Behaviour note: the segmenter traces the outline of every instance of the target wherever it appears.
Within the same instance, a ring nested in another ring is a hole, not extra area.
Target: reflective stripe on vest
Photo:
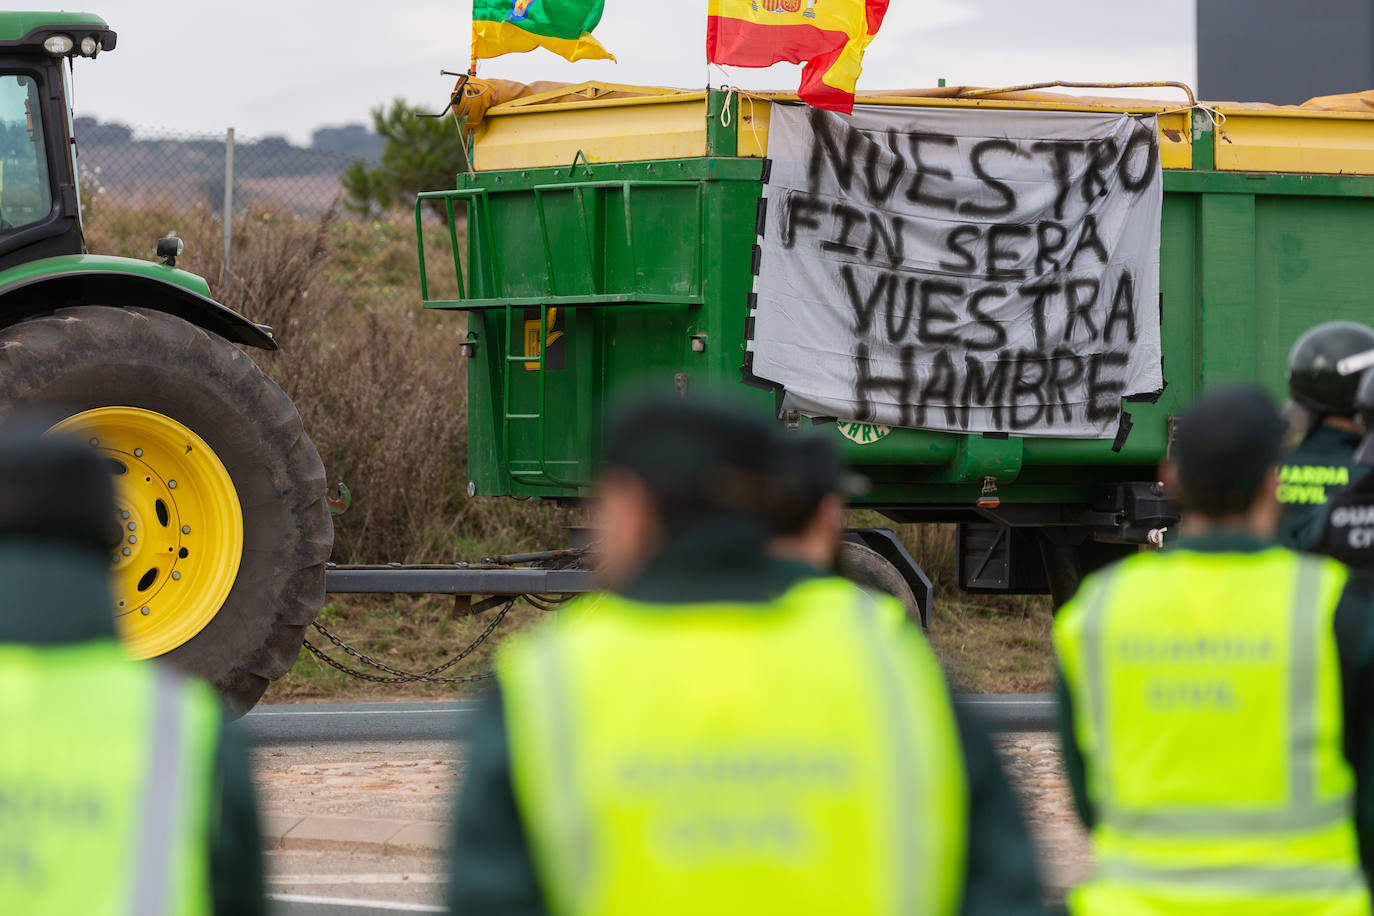
[[[1353,779],[1341,745],[1339,679],[1331,622],[1346,572],[1332,561],[1273,549],[1255,554],[1201,554],[1184,550],[1131,558],[1093,577],[1056,623],[1056,643],[1074,701],[1097,822],[1093,838],[1098,861],[1090,884],[1077,891],[1075,913],[1110,912],[1123,905],[1120,894],[1133,885],[1196,903],[1222,892],[1243,900],[1258,894],[1299,894],[1309,899],[1327,896],[1338,912],[1370,912],[1352,829]],[[1215,792],[1210,802],[1198,793]],[[1123,744],[1133,755],[1123,760]]]
[[[577,901],[585,898],[593,850],[592,834],[579,798],[580,789],[577,774],[577,761],[573,743],[573,711],[567,703],[568,678],[564,670],[558,642],[551,634],[545,634],[544,638],[536,639],[533,645],[538,658],[537,673],[542,680],[540,693],[549,705],[546,723],[553,755],[551,771],[558,781],[554,794],[559,807],[558,822],[564,827],[561,842],[565,854],[558,859],[565,865],[561,881],[566,884],[570,898]]]
[[[1264,893],[1341,894],[1366,892],[1365,880],[1359,870],[1344,866],[1232,866],[1216,868],[1200,868],[1149,866],[1115,860],[1096,863],[1093,872],[1094,878],[1132,883],[1155,884],[1177,889],[1222,891],[1240,889],[1248,893]]]
[[[173,912],[171,883],[169,872],[176,843],[183,839],[179,834],[177,809],[185,777],[182,747],[185,724],[182,697],[184,679],[165,666],[159,664],[155,669],[152,697],[152,720],[147,749],[147,777],[143,792],[142,822],[139,829],[138,850],[129,913],[155,915]]]
[[[130,662],[113,640],[69,646],[37,647],[0,644],[0,720],[6,724],[7,752],[0,756],[0,911],[36,914],[80,912],[92,916],[144,916],[209,914],[211,908],[209,879],[210,787],[220,721],[218,701],[209,688],[152,663]]]
[[[898,811],[912,812],[913,816],[897,819],[898,837],[890,846],[890,873],[895,883],[896,913],[919,913],[913,887],[906,874],[910,863],[922,861],[924,852],[915,814],[919,809],[918,777],[921,760],[915,748],[914,724],[917,720],[917,710],[911,706],[909,692],[902,683],[892,644],[883,638],[877,625],[875,604],[872,594],[857,588],[859,630],[871,656],[881,684],[879,692],[883,708],[884,724],[893,737],[893,759],[890,766],[891,783],[890,798]]]
[[[499,666],[511,746],[512,776],[551,911],[561,914],[680,913],[751,913],[805,893],[812,908],[858,901],[852,913],[952,913],[960,900],[967,801],[957,731],[938,667],[924,645],[907,657],[903,611],[836,580],[820,580],[769,606],[731,605],[649,608],[610,595],[502,646]],[[832,681],[840,686],[832,710],[816,710],[815,697]],[[712,646],[715,655],[691,655],[683,646]]]

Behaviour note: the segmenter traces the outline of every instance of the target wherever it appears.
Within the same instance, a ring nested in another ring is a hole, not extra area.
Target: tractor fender
[[[119,307],[139,307],[164,312],[238,344],[273,350],[279,348],[271,328],[255,323],[211,298],[204,278],[163,264],[128,258],[96,255],[66,255],[37,260],[0,271],[0,328],[63,308],[88,305]]]

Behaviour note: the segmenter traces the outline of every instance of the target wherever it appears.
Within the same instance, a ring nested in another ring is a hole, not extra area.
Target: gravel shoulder
[[[1020,796],[1028,827],[1039,855],[1042,881],[1051,900],[1060,900],[1069,888],[1086,879],[1092,865],[1088,838],[1075,812],[1070,788],[1059,756],[1057,736],[1051,732],[997,736],[995,742],[1010,780]]]
[[[454,795],[465,759],[460,747],[450,742],[272,744],[255,749],[253,756],[261,811],[277,814],[371,818],[414,821],[449,821]]]

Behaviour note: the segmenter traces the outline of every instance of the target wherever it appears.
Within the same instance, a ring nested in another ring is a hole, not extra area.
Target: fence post
[[[221,299],[227,298],[227,289],[231,274],[233,194],[234,182],[234,165],[235,131],[233,127],[228,127],[226,135],[224,187],[222,213],[224,230],[222,267],[219,286]]]

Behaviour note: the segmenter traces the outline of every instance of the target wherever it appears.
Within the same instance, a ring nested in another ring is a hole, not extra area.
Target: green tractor
[[[118,510],[125,540],[111,555],[118,629],[132,656],[160,657],[215,684],[235,714],[252,708],[272,680],[289,670],[324,599],[325,567],[333,542],[324,467],[292,401],[255,363],[244,348],[277,349],[272,332],[212,300],[206,280],[174,267],[182,244],[174,238],[157,241],[158,263],[86,253],[68,89],[73,61],[113,50],[117,37],[99,17],[85,13],[0,12],[0,417],[37,416],[97,449],[118,477]]]

